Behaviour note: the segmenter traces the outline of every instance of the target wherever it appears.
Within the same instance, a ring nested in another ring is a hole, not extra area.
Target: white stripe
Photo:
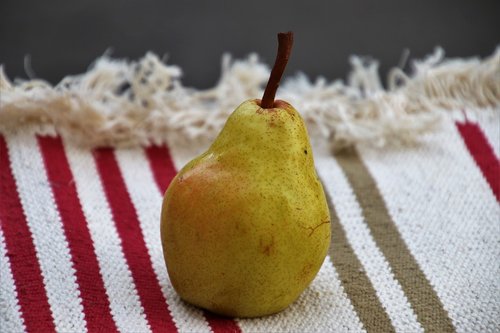
[[[65,148],[70,167],[73,174],[79,198],[89,229],[105,287],[110,303],[111,312],[118,329],[123,332],[133,331],[138,332],[151,332],[150,328],[144,313],[133,279],[122,250],[122,244],[115,226],[111,211],[105,196],[103,187],[98,174],[95,163],[90,151],[76,148],[70,144],[66,144]]]
[[[340,280],[336,271],[332,265],[329,257],[327,256],[318,274],[312,283],[299,298],[299,299],[283,311],[274,315],[256,319],[241,319],[237,321],[244,332],[364,332],[362,325],[352,305],[346,295],[341,285]]]
[[[36,139],[32,131],[27,130],[14,135],[7,135],[6,139],[9,149],[13,173],[15,178],[21,201],[33,239],[41,269],[48,298],[56,329],[61,332],[74,331],[82,332],[86,331],[86,324],[75,274],[66,238],[62,226],[61,218],[57,209]]]
[[[168,146],[170,151],[171,158],[176,170],[181,170],[184,165],[197,156],[198,156],[207,150],[211,143],[204,140],[194,140],[191,142],[186,142],[182,140],[178,139],[176,140],[174,136],[173,138],[170,138]]]
[[[359,204],[344,174],[338,164],[325,147],[317,146],[315,158],[318,173],[322,180],[326,190],[331,196],[337,214],[345,232],[348,240],[364,268],[367,276],[371,282],[382,305],[386,311],[396,331],[401,332],[423,332],[423,328],[418,321],[416,316],[398,281],[394,277],[387,261],[374,241],[362,214]]]
[[[376,181],[390,213],[409,249],[434,288],[459,332],[470,332],[474,331],[489,332],[498,331],[498,301],[500,297],[500,249],[498,245],[500,241],[500,207],[464,144],[452,120],[445,120],[441,131],[422,137],[423,142],[419,147],[385,150],[361,149],[362,157]]]
[[[489,142],[492,146],[494,151],[497,158],[500,159],[500,108],[492,112],[485,112],[484,115],[482,114],[479,115],[477,121],[479,125],[483,131]]]
[[[141,228],[150,257],[152,261],[153,268],[161,286],[163,294],[167,300],[169,309],[180,332],[210,332],[210,328],[201,311],[182,302],[174,290],[169,280],[164,261],[161,243],[159,234],[160,230],[160,216],[162,201],[162,196],[156,184],[148,162],[142,150],[116,150],[115,154],[121,170],[129,193],[139,218]]]
[[[9,259],[7,256],[7,250],[3,233],[0,229],[0,329],[5,332],[21,332],[25,331],[24,321],[22,319],[20,306],[18,303],[17,294],[12,273]]]

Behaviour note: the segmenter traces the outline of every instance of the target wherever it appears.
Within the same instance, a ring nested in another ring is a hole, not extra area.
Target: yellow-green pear
[[[175,177],[166,191],[161,214],[161,238],[169,277],[175,290],[187,302],[216,313],[234,317],[257,317],[281,311],[294,301],[312,281],[319,270],[326,256],[330,240],[330,216],[324,192],[315,170],[312,152],[306,128],[300,114],[289,104],[281,100],[274,101],[274,96],[291,48],[292,34],[278,34],[280,43],[277,59],[262,101],[257,99],[244,102],[231,114],[219,135],[207,151],[187,164]]]

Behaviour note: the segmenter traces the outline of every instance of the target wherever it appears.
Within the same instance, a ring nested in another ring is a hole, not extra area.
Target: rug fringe
[[[117,60],[105,55],[99,58],[85,74],[65,77],[56,87],[42,80],[10,82],[0,66],[0,131],[22,128],[26,125],[53,126],[64,137],[85,146],[133,146],[165,143],[168,137],[185,140],[214,139],[230,113],[244,100],[260,97],[270,69],[253,54],[243,60],[234,60],[228,55],[223,56],[221,78],[213,89],[198,90],[183,86],[181,82],[181,68],[165,64],[154,53],[148,53],[138,61]],[[410,77],[399,68],[394,68],[389,72],[386,90],[381,83],[377,61],[355,56],[350,59],[352,70],[346,83],[339,79],[330,83],[321,77],[313,82],[303,74],[287,79],[279,91],[277,97],[289,101],[303,116],[311,134],[328,138],[336,149],[363,143],[368,143],[383,146],[389,143],[414,143],[421,134],[433,129],[442,117],[461,110],[496,109],[500,106],[500,47],[487,59],[445,59],[443,50],[439,48],[423,60],[412,62],[413,71]]]

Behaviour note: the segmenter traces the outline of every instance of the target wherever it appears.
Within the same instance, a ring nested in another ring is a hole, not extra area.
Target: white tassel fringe
[[[53,125],[62,136],[85,146],[133,146],[165,143],[168,137],[183,140],[213,140],[224,124],[229,114],[244,100],[261,97],[263,86],[268,78],[269,70],[254,54],[245,59],[233,61],[227,54],[223,58],[220,82],[212,89],[200,91],[182,86],[180,81],[181,71],[177,66],[167,65],[150,52],[137,62],[129,62],[104,56],[98,59],[89,71],[81,75],[65,77],[56,87],[40,80],[11,83],[0,67],[0,131],[21,128],[26,125]],[[422,61],[413,61],[413,73],[410,78],[398,68],[391,69],[388,78],[388,90],[383,89],[378,72],[378,62],[351,57],[352,71],[346,84],[339,80],[328,84],[322,77],[312,82],[303,74],[286,80],[278,92],[278,98],[289,101],[303,116],[311,134],[329,138],[336,149],[360,143],[369,143],[381,146],[390,143],[410,143],[418,140],[419,135],[432,129],[443,115],[462,110],[497,109],[500,105],[500,48],[488,59],[445,60],[443,50],[438,48],[433,54]]]

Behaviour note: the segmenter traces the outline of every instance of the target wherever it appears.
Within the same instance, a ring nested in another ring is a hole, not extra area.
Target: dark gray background
[[[421,57],[431,52],[436,45],[442,45],[450,57],[485,56],[491,54],[500,41],[500,0],[435,0],[431,1],[379,0],[290,1],[285,2],[265,1],[134,1],[130,0],[112,1],[99,0],[77,1],[60,0],[42,1],[0,0],[0,60],[10,77],[26,77],[23,61],[25,55],[30,54],[33,68],[37,76],[55,83],[67,74],[83,73],[91,62],[109,48],[113,49],[113,56],[136,59],[150,49],[160,55],[169,54],[168,62],[181,66],[184,71],[183,84],[200,88],[211,87],[219,77],[221,55],[226,51],[240,58],[253,51],[259,53],[264,61],[272,65],[276,50],[276,32],[291,30],[296,34],[294,50],[286,74],[291,75],[301,70],[313,78],[321,74],[329,79],[344,78],[349,68],[348,59],[349,54],[370,55],[380,60],[382,73],[399,62],[403,50],[408,47],[412,58]]]

